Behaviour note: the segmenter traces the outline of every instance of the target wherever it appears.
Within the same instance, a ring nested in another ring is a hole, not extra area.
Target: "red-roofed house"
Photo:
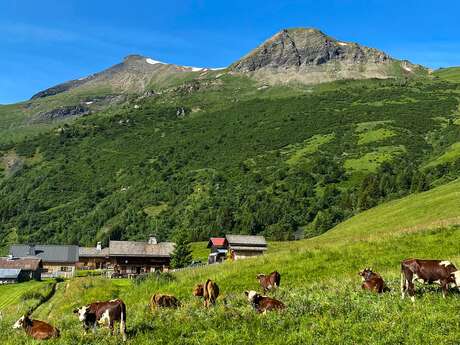
[[[207,247],[211,249],[211,252],[208,257],[208,264],[211,264],[224,261],[226,257],[227,253],[227,248],[228,244],[226,239],[224,238],[210,238]]]

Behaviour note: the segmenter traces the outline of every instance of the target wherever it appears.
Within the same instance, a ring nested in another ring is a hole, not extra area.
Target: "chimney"
[[[149,244],[156,244],[158,243],[156,237],[155,237],[151,235],[149,238],[148,243]]]
[[[36,255],[35,246],[36,245],[30,245],[29,248],[29,254],[30,256],[34,256]]]
[[[102,250],[102,246],[101,242],[97,242],[96,249],[97,251],[101,251]]]

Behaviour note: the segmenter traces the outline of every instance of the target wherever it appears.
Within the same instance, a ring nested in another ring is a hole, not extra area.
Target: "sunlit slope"
[[[414,194],[407,197],[386,203],[359,214],[340,224],[322,236],[314,240],[318,241],[345,240],[345,241],[379,237],[402,232],[408,232],[423,228],[431,228],[445,226],[460,223],[460,179],[452,182],[422,193]]]
[[[460,82],[460,67],[451,67],[447,68],[443,68],[436,71],[432,74],[442,79],[447,80],[453,82]]]

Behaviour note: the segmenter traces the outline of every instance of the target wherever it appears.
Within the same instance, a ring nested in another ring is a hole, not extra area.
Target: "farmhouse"
[[[0,258],[0,283],[9,283],[26,281],[34,279],[35,280],[41,280],[41,272],[43,267],[41,259],[36,257],[30,257],[18,258],[10,256],[6,258]]]
[[[109,256],[111,265],[114,267],[116,272],[122,274],[138,274],[152,272],[158,270],[162,271],[170,267],[171,255],[174,249],[174,243],[170,242],[164,242],[158,243],[154,237],[150,237],[149,242],[125,241],[109,241]]]
[[[36,257],[41,259],[43,264],[42,277],[54,277],[59,276],[70,277],[74,276],[76,264],[79,260],[79,248],[75,245],[31,245],[26,244],[22,245],[12,245],[10,248],[10,254],[14,257]]]
[[[109,248],[102,248],[101,242],[98,242],[96,247],[79,247],[79,259],[78,268],[83,269],[105,269],[110,262],[109,252]]]
[[[237,235],[226,235],[226,240],[228,244],[228,249],[233,260],[243,259],[256,256],[261,255],[267,250],[267,242],[263,236]]]
[[[228,250],[227,249],[228,244],[226,239],[224,238],[210,238],[208,242],[207,248],[211,248],[211,252],[208,257],[208,264],[213,264],[215,263],[224,261],[226,258]]]

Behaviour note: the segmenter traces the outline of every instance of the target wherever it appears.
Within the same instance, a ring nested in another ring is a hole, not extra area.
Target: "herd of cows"
[[[440,284],[444,298],[450,287],[456,287],[460,289],[460,271],[450,261],[432,260],[408,259],[401,262],[401,293],[403,299],[408,293],[413,303],[415,299],[415,289],[414,282],[418,281],[427,284]],[[114,331],[114,322],[120,322],[120,332],[125,342],[126,338],[126,304],[120,299],[103,302],[96,302],[77,308],[74,312],[83,325],[85,332],[91,329],[95,330],[98,325],[108,325],[112,335]],[[30,319],[30,314],[25,314],[14,324],[13,329],[23,328],[28,335],[36,339],[46,339],[59,337],[60,331],[56,328],[42,321]],[[278,300],[253,291],[245,291],[246,297],[256,312],[261,313],[274,310],[281,310],[286,308],[285,304]],[[378,293],[390,291],[381,276],[369,267],[358,273],[363,279],[362,289]],[[215,304],[219,294],[219,286],[209,278],[205,283],[196,285],[193,291],[193,295],[204,299],[204,306],[209,307]],[[160,294],[155,294],[151,297],[149,305],[151,309],[171,307],[177,308],[182,305],[174,295]],[[266,293],[271,290],[277,289],[280,285],[281,275],[276,271],[268,275],[261,274],[257,275],[262,290]]]

